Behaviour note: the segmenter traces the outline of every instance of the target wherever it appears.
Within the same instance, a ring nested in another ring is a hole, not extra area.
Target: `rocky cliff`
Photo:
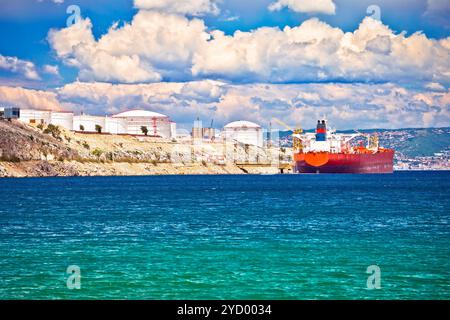
[[[265,165],[257,166],[252,166],[250,170],[232,162],[228,163],[218,161],[226,151],[223,144],[213,144],[195,145],[184,142],[164,141],[160,139],[140,136],[78,133],[51,126],[39,127],[25,125],[19,122],[0,121],[0,177],[79,176],[114,175],[147,175],[170,174],[231,174],[258,173],[278,173],[278,167]],[[250,147],[234,146],[232,151],[247,160],[250,155],[259,161],[267,163],[272,156],[267,151]]]

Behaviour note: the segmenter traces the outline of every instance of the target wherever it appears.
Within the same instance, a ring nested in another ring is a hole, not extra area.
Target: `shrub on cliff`
[[[92,155],[96,156],[98,160],[99,160],[101,156],[103,153],[103,151],[98,148],[96,148],[92,151]]]
[[[61,140],[61,131],[59,127],[52,124],[49,124],[45,130],[42,132],[46,134],[50,134],[55,138]]]

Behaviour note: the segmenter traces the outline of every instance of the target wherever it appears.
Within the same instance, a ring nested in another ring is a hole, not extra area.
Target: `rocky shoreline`
[[[59,128],[30,126],[17,122],[0,121],[0,177],[41,177],[64,176],[119,176],[152,175],[225,174],[278,174],[278,166],[262,165],[240,166],[233,162],[225,162],[219,163],[215,160],[224,154],[224,145],[219,143],[215,144],[196,145],[145,137],[88,134],[65,131]],[[263,150],[255,150],[240,146],[234,146],[232,151],[247,158],[252,157],[265,161],[273,155]]]

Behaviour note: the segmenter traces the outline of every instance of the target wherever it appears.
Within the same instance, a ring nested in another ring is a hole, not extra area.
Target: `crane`
[[[293,133],[292,135],[293,139],[293,146],[294,150],[299,150],[300,152],[303,148],[302,139],[301,141],[301,136],[300,136],[303,132],[302,128],[298,127],[300,128],[292,129],[291,127],[281,120],[277,118],[272,118],[273,120],[274,121]]]

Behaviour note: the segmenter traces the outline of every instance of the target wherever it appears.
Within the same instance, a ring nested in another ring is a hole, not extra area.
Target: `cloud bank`
[[[35,90],[18,87],[0,86],[0,105],[4,105],[19,106],[24,109],[30,108],[31,109],[42,109],[57,110],[61,110],[61,105],[57,97],[57,93],[41,90]]]
[[[245,119],[257,122],[266,127],[274,116],[293,126],[299,124],[307,129],[314,126],[316,119],[326,115],[333,125],[340,129],[359,128],[388,128],[411,127],[450,126],[450,91],[431,83],[432,91],[409,89],[390,83],[380,84],[255,84],[235,85],[208,80],[181,83],[171,82],[140,84],[116,84],[96,82],[74,82],[52,91],[42,91],[0,86],[0,102],[4,104],[20,105],[24,108],[53,109],[62,109],[99,115],[116,113],[135,108],[142,108],[167,114],[181,126],[188,130],[197,116],[208,123],[212,118],[217,126],[221,126],[231,121]]]
[[[86,81],[101,81],[130,83],[172,81],[188,81],[204,79],[224,80],[239,83],[266,82],[271,83],[300,82],[377,82],[414,83],[437,82],[446,85],[450,84],[450,37],[440,40],[430,39],[420,32],[408,36],[404,33],[397,34],[381,22],[367,16],[354,32],[345,32],[315,18],[307,20],[297,27],[274,28],[265,26],[249,32],[236,31],[232,36],[218,30],[208,30],[203,20],[155,11],[141,10],[134,17],[132,21],[119,28],[116,24],[97,40],[93,37],[91,20],[86,19],[71,27],[49,32],[48,39],[56,54],[64,63],[78,68],[80,79]]]

